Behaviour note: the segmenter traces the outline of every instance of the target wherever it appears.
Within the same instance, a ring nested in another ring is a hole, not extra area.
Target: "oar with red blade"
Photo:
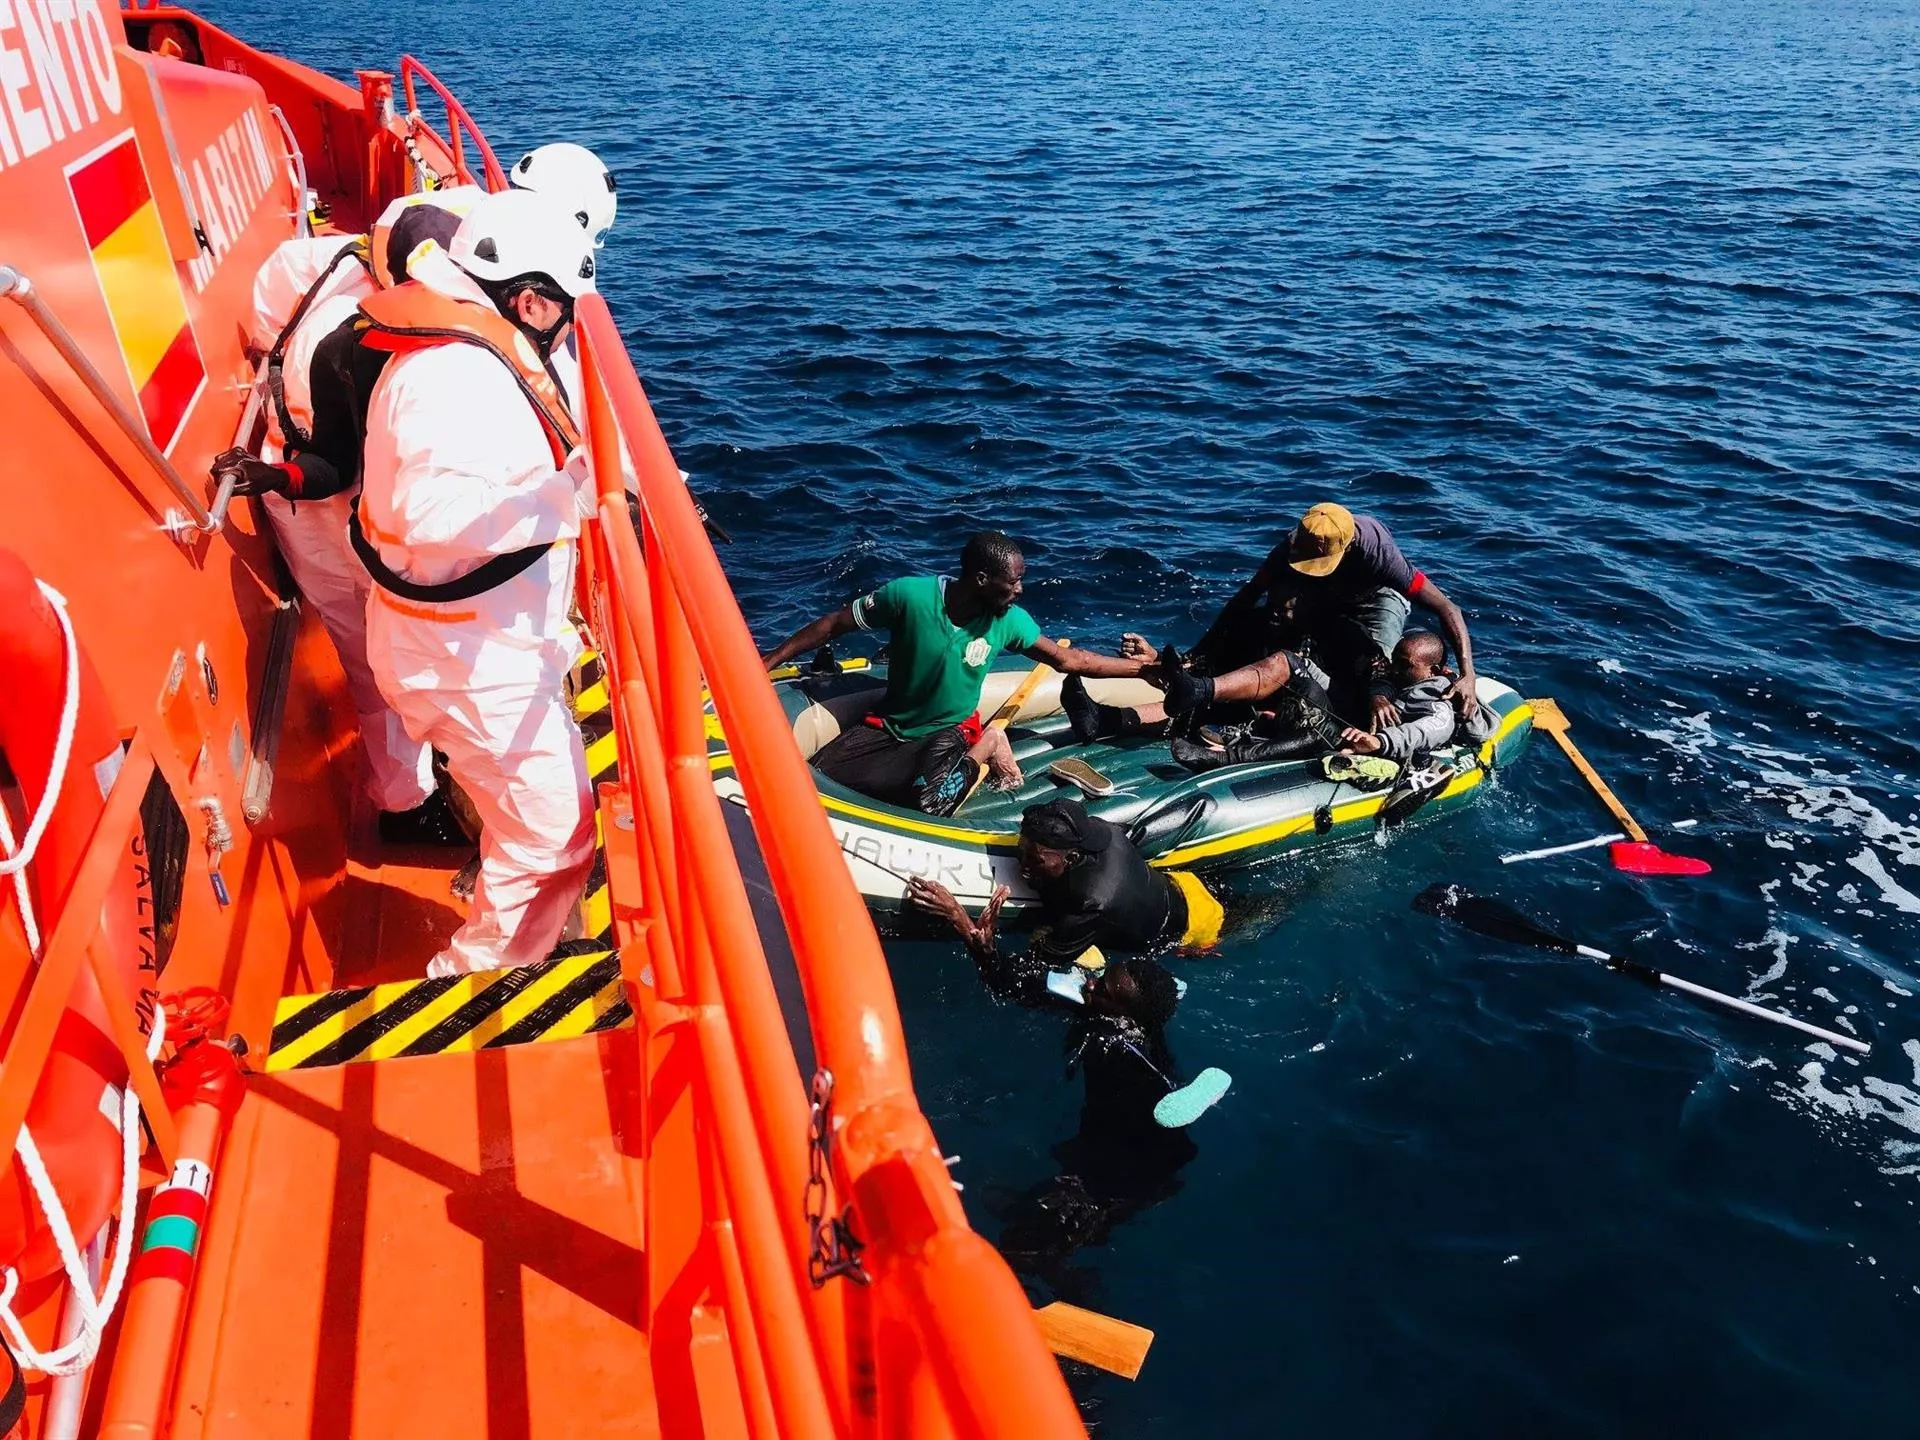
[[[1533,712],[1533,726],[1551,736],[1621,826],[1628,838],[1611,843],[1609,853],[1616,869],[1639,875],[1680,875],[1695,876],[1709,873],[1712,867],[1704,860],[1666,852],[1652,841],[1568,737],[1569,721],[1554,700],[1544,698],[1527,701]]]

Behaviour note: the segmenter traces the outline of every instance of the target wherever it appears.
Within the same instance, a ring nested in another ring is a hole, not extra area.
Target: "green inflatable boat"
[[[1195,775],[1173,761],[1164,740],[1077,742],[1059,705],[1060,675],[1049,672],[1013,717],[1007,733],[1026,780],[1016,792],[982,787],[951,817],[939,818],[865,797],[813,772],[821,799],[857,886],[880,918],[900,912],[908,875],[938,880],[975,912],[985,905],[998,884],[1010,887],[1007,920],[1035,899],[1019,875],[1016,848],[1020,815],[1024,807],[1064,793],[1084,800],[1091,812],[1130,829],[1153,865],[1207,874],[1248,866],[1294,850],[1370,836],[1387,815],[1437,816],[1472,802],[1493,772],[1520,754],[1531,730],[1532,709],[1513,689],[1482,676],[1478,696],[1498,719],[1494,735],[1476,749],[1452,745],[1419,759],[1386,788],[1370,791],[1328,777],[1323,759],[1245,764]],[[808,757],[873,710],[885,689],[886,666],[852,659],[829,673],[783,669],[773,677],[803,754]],[[985,679],[980,714],[992,716],[1034,669],[1025,659],[1003,656]],[[723,735],[709,716],[709,759],[721,797],[745,804]],[[1160,693],[1135,680],[1090,680],[1086,687],[1095,700],[1116,705],[1152,703]],[[1096,778],[1090,788],[1060,774],[1060,761],[1079,760]]]

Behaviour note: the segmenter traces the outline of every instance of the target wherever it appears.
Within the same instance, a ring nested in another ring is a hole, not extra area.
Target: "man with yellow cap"
[[[1193,652],[1213,677],[1176,669],[1177,656],[1164,656],[1169,713],[1178,714],[1210,705],[1264,699],[1285,687],[1302,665],[1297,650],[1306,648],[1325,676],[1337,711],[1374,729],[1397,722],[1390,687],[1384,683],[1388,661],[1415,604],[1433,613],[1459,660],[1459,675],[1450,697],[1463,718],[1475,710],[1475,675],[1470,636],[1462,612],[1435,583],[1409,563],[1384,525],[1331,502],[1311,507],[1228,604]]]

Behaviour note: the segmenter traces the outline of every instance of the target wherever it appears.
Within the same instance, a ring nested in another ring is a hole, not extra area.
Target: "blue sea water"
[[[461,94],[505,154],[554,137],[593,144],[622,180],[605,282],[677,455],[738,542],[723,558],[763,641],[891,575],[946,566],[966,532],[994,524],[1029,542],[1029,606],[1050,632],[1110,644],[1123,627],[1187,641],[1305,505],[1332,498],[1380,518],[1470,615],[1482,671],[1561,700],[1586,751],[1637,815],[1716,867],[1705,880],[1633,881],[1596,853],[1504,869],[1495,857],[1612,828],[1557,754],[1540,743],[1471,812],[1268,871],[1282,918],[1182,971],[1192,988],[1172,1033],[1180,1060],[1233,1072],[1179,1193],[1075,1258],[1074,1294],[1159,1333],[1141,1380],[1075,1379],[1100,1437],[1915,1435],[1914,1341],[1920,1334],[1920,755],[1913,738],[1920,540],[1920,7],[1903,3],[1324,0],[1191,6],[1144,0],[715,3],[421,6],[216,0],[212,19],[325,69],[419,53]],[[890,947],[923,1100],[989,1235],[1007,1198],[1048,1175],[1078,1109],[1055,1018],[994,1005],[951,944]],[[1541,953],[1500,948],[1408,911],[1410,896],[1442,877],[1520,901],[1580,937],[1872,1040],[1861,1061]]]

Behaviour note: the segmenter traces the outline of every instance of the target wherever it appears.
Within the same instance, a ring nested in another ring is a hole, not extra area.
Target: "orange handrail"
[[[486,190],[497,191],[508,188],[505,174],[486,138],[464,107],[424,63],[411,55],[402,55],[400,63],[400,73],[409,124],[420,116],[415,89],[415,77],[425,81],[443,103],[448,117],[449,133],[447,149],[455,169],[455,178],[463,185],[481,184],[467,167],[461,136],[463,130],[472,137],[481,159]]]
[[[8,1172],[28,1110],[51,1055],[55,1037],[83,963],[89,964],[113,1022],[114,1038],[129,1069],[130,1081],[140,1098],[145,1122],[166,1165],[171,1167],[178,1147],[174,1124],[134,1016],[132,999],[107,960],[96,954],[102,909],[140,818],[140,806],[156,763],[144,733],[135,733],[33,971],[26,1000],[0,1063],[0,1173]],[[125,1006],[125,1015],[113,1014],[115,1006]]]
[[[805,1364],[824,1377],[835,1434],[876,1434],[881,1425],[920,1436],[1079,1436],[1085,1431],[1012,1272],[970,1227],[913,1091],[901,1025],[879,941],[844,864],[785,716],[603,299],[590,295],[578,303],[586,428],[600,504],[588,542],[591,597],[610,671],[623,783],[636,785],[672,877],[677,903],[661,905],[695,1010],[711,1131],[757,1338],[783,1436],[796,1413],[814,1421],[813,1390],[795,1374]],[[800,1327],[779,1323],[795,1285],[803,1285],[811,1236],[803,1223],[807,1149],[802,1091],[708,767],[701,709],[703,680],[724,728],[800,972],[818,1061],[835,1079],[831,1146],[834,1204],[848,1206],[872,1281],[872,1303],[844,1304],[845,1280],[812,1288]],[[642,514],[641,537],[628,524],[620,442],[634,460]],[[887,1343],[875,1345],[874,1323],[884,1324]]]

